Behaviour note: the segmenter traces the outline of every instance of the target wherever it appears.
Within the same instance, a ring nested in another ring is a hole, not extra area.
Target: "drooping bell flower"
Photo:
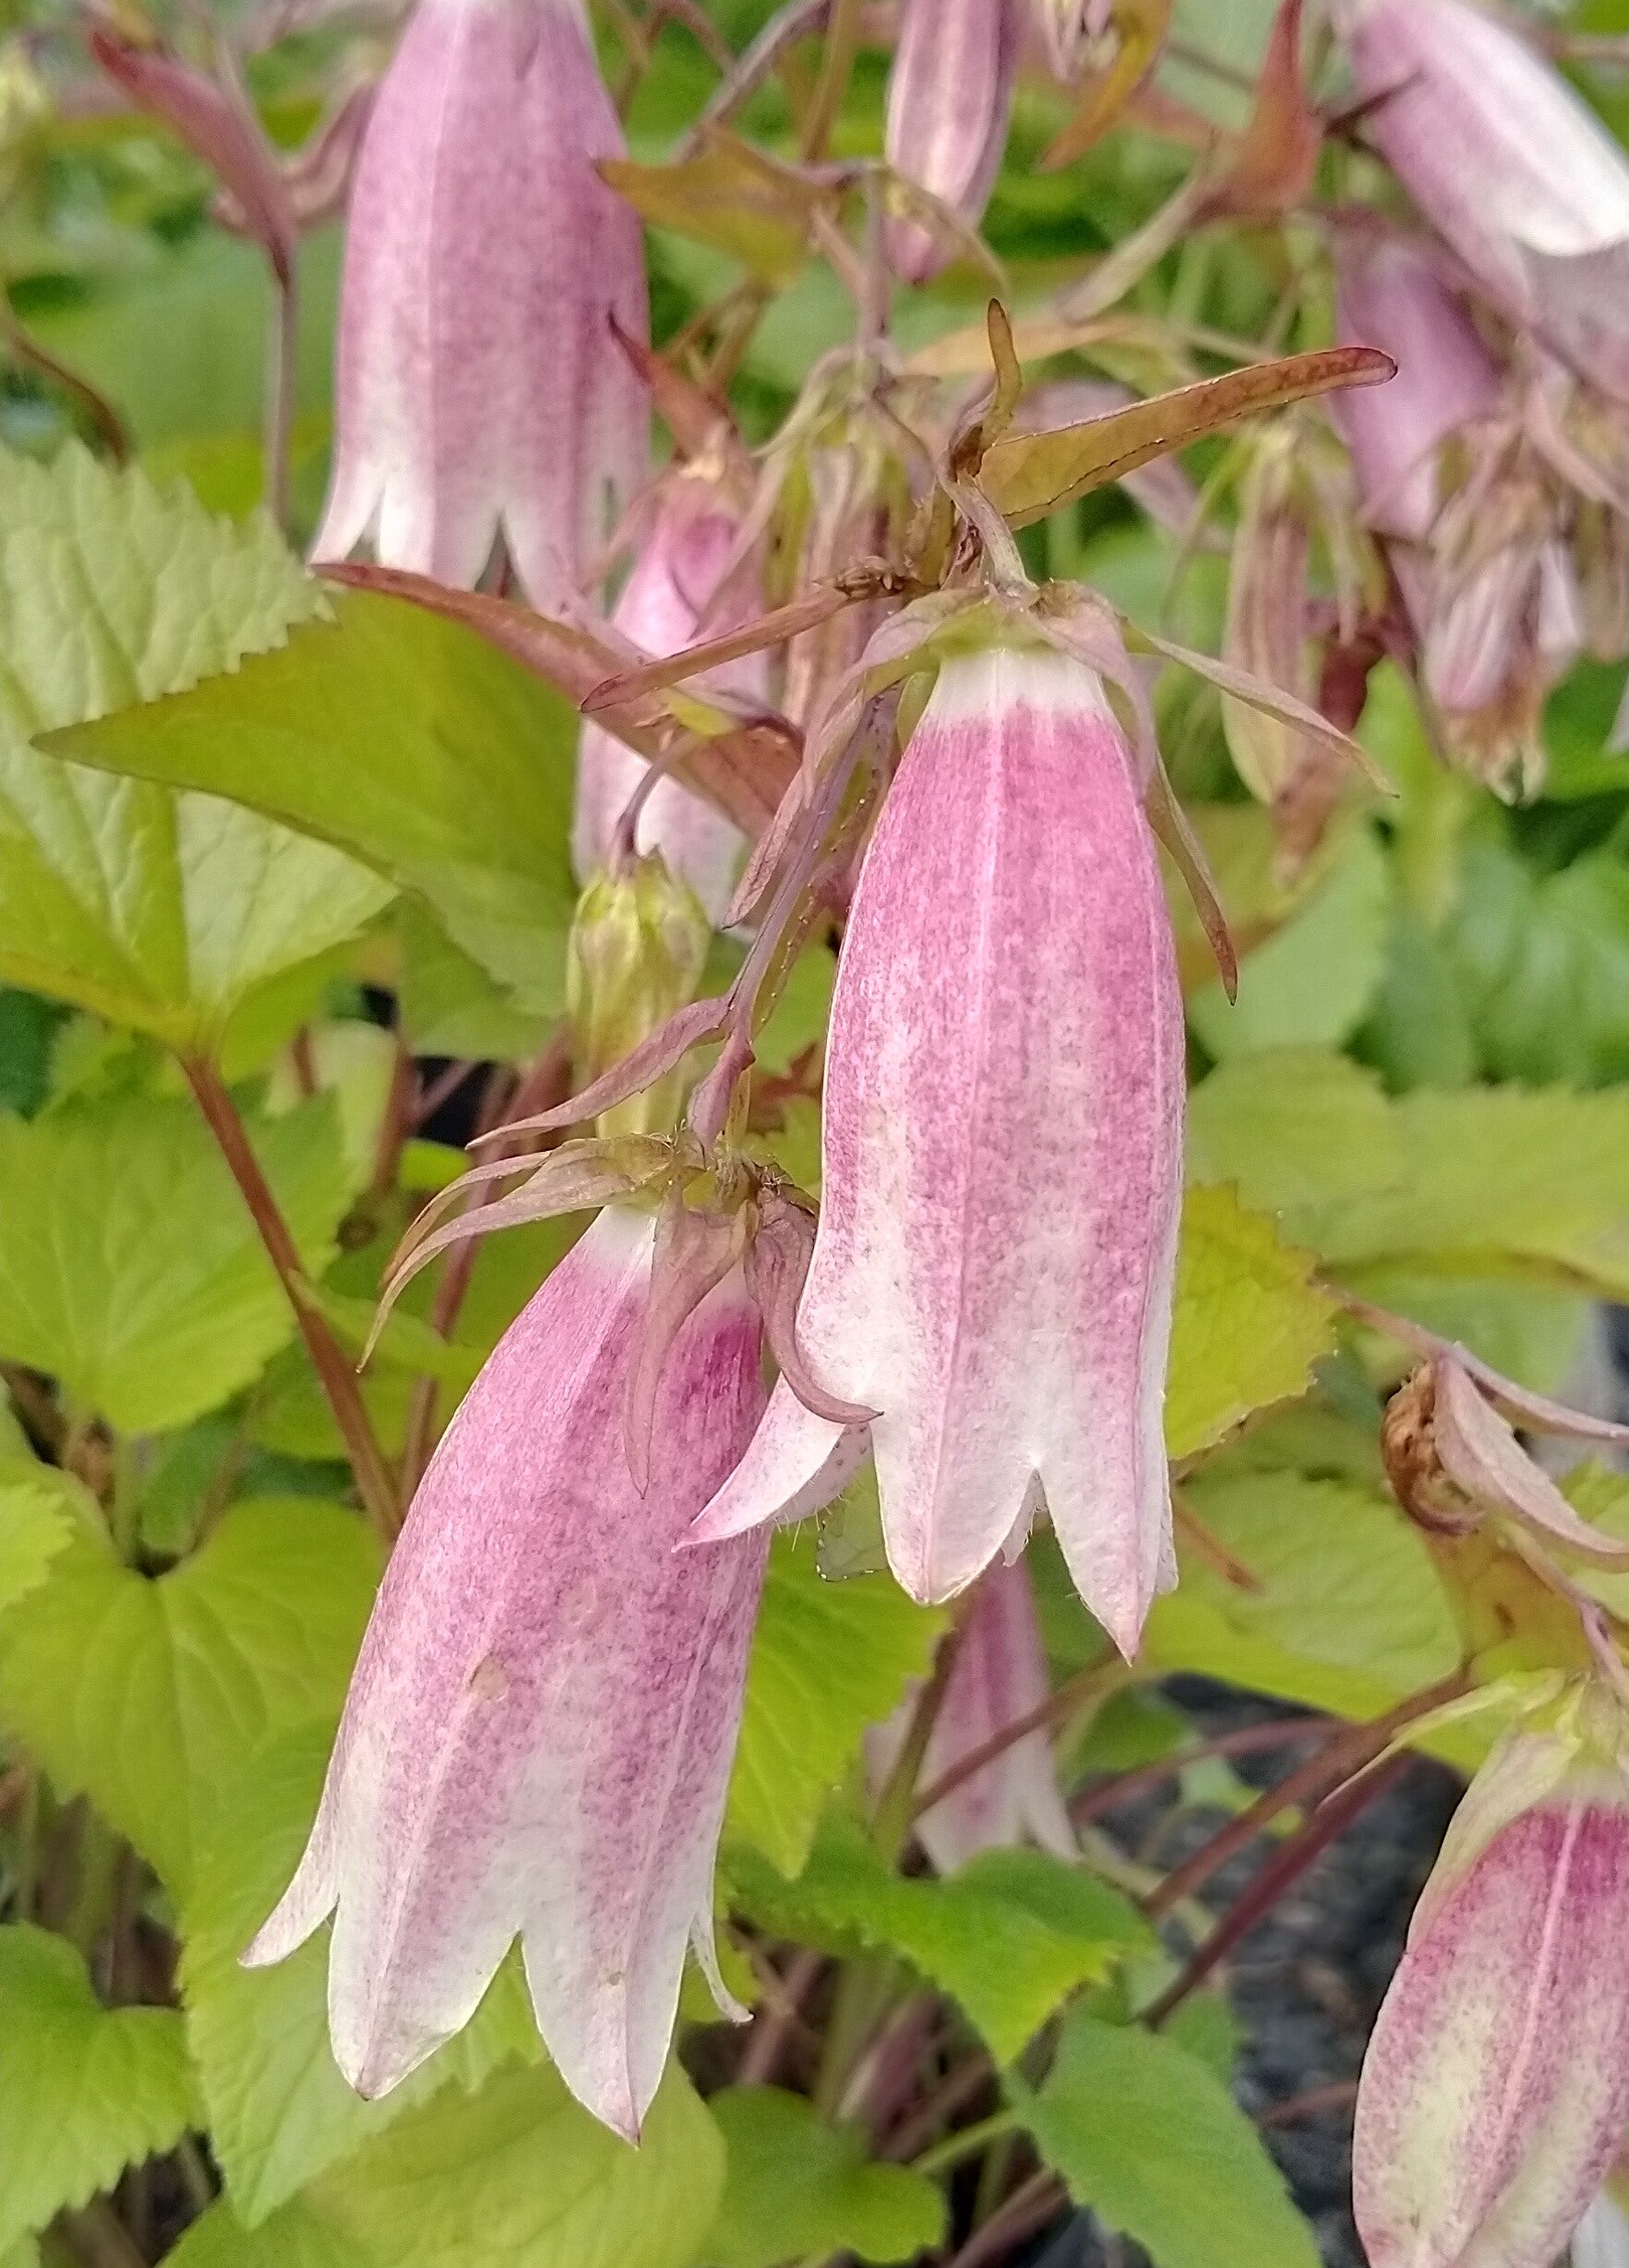
[[[902,178],[921,187],[971,229],[979,222],[1003,155],[1020,36],[1016,0],[904,0],[898,42],[889,85],[885,145],[889,163]],[[945,264],[952,250],[945,231],[915,215],[895,215],[887,225],[890,265],[907,282],[923,282]]]
[[[1350,59],[1366,129],[1423,213],[1485,291],[1517,326],[1535,330],[1556,352],[1609,391],[1629,395],[1629,160],[1577,94],[1520,36],[1466,0],[1340,0],[1335,17]]]
[[[672,655],[703,636],[720,636],[742,626],[754,609],[755,594],[744,584],[736,606],[713,612],[720,582],[736,556],[740,522],[705,481],[683,475],[671,484],[613,613],[614,625],[653,657]],[[740,831],[679,781],[664,776],[652,786],[641,807],[633,843],[640,853],[660,852],[671,874],[690,885],[715,927],[723,922],[746,845]],[[585,886],[610,863],[618,824],[647,773],[645,760],[591,719],[583,727],[579,750],[572,854],[578,878]],[[766,657],[756,654],[721,673],[719,681],[742,693],[766,693]]]
[[[713,1875],[764,1559],[761,1538],[689,1554],[672,1548],[745,1446],[762,1407],[759,1320],[735,1268],[680,1326],[657,1386],[645,1493],[630,1474],[624,1419],[651,1305],[655,1221],[650,1213],[610,1206],[559,1265],[500,1343],[455,1416],[421,1483],[365,1635],[309,1846],[287,1893],[244,1958],[254,1966],[285,1958],[332,1912],[329,1998],[333,2054],[351,2084],[368,2097],[387,2093],[468,2021],[517,1935],[540,2031],[561,2076],[577,2097],[617,2133],[635,2139],[665,2062],[689,1943],[728,2013],[713,1951]]]
[[[542,608],[559,606],[593,568],[647,468],[647,402],[611,325],[642,338],[648,320],[640,222],[595,174],[594,161],[622,152],[621,132],[597,70],[581,0],[419,0],[376,102],[358,162],[349,212],[338,351],[335,474],[313,556],[340,558],[366,538],[382,562],[469,587],[481,576],[500,534],[529,598]]]
[[[1371,2268],[1535,2268],[1561,2254],[1620,2150],[1629,2120],[1629,1788],[1619,1703],[1592,1688],[1579,1710],[1580,1733],[1518,1729],[1503,1741],[1467,1793],[1413,1918],[1407,1949],[1369,2043],[1357,2105],[1353,2163],[1354,2209]]]
[[[1029,1576],[1024,1561],[997,1561],[980,1577],[921,1766],[919,1783],[928,1789],[991,1740],[1046,1703],[1048,1682]],[[916,1822],[916,1831],[940,1874],[951,1874],[980,1851],[1032,1842],[1064,1860],[1074,1861],[1079,1850],[1057,1784],[1048,1732],[1040,1726],[1014,1741],[983,1767],[952,1788]],[[913,1704],[910,1700],[867,1744],[876,1777],[884,1780],[908,1730]]]
[[[1378,534],[1415,542],[1428,539],[1444,495],[1437,454],[1455,435],[1496,411],[1503,392],[1500,365],[1426,248],[1393,232],[1356,226],[1341,230],[1336,239],[1336,332],[1340,342],[1377,345],[1393,357],[1397,373],[1383,392],[1354,389],[1330,399],[1329,411],[1350,450],[1368,523]]]
[[[806,1372],[851,1418],[812,1410],[783,1375],[748,1455],[694,1533],[714,1538],[817,1508],[871,1446],[890,1565],[913,1597],[941,1600],[965,1588],[1003,1549],[1015,1550],[1044,1503],[1083,1597],[1128,1655],[1170,1566],[1168,1484],[1161,1423],[1181,1175],[1184,1028],[1170,928],[1142,798],[1144,778],[1096,667],[1073,653],[1017,642],[948,653],[887,799],[860,875],[840,961],[827,1047],[821,1215],[796,1328]]]
[[[1398,364],[1384,421],[1353,395],[1331,405],[1352,452],[1365,519],[1383,537],[1419,646],[1421,674],[1451,753],[1496,786],[1516,773],[1529,788],[1543,775],[1541,714],[1548,693],[1579,653],[1584,637],[1581,596],[1569,543],[1575,502],[1530,436],[1521,388],[1500,369],[1467,312],[1424,251],[1401,240],[1353,233],[1340,243],[1337,323],[1343,341],[1382,345]]]

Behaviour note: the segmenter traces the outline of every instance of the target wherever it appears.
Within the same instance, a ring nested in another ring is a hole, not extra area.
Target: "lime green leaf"
[[[153,1098],[128,1090],[100,1101],[68,1104],[30,1122],[0,1116],[0,1184],[7,1193],[0,1235],[0,1352],[55,1375],[76,1402],[129,1434],[172,1429],[214,1407],[248,1382],[294,1332],[294,1319],[238,1190],[190,1098]],[[348,1191],[333,1104],[322,1098],[273,1120],[250,1121],[250,1135],[310,1272],[326,1266]]]
[[[651,2109],[638,2150],[619,2142],[573,2102],[551,2069],[502,2072],[472,2098],[450,2092],[408,2115],[250,2233],[224,2201],[201,2218],[167,2259],[167,2268],[689,2268],[715,2214],[724,2181],[724,2149],[715,2127],[681,2072],[672,2068]]]
[[[553,1014],[562,1003],[566,938],[578,895],[568,852],[577,719],[565,701],[469,630],[407,602],[353,592],[334,597],[331,621],[298,627],[282,648],[174,698],[51,737],[52,752],[132,777],[223,795],[345,850],[428,901],[458,946],[512,992],[522,1009]]]
[[[154,1581],[133,1572],[88,1535],[77,1538],[55,1556],[46,1578],[5,1614],[0,1657],[0,1721],[18,1734],[64,1794],[82,1791],[182,1896],[218,1814],[258,1746],[304,1724],[331,1726],[338,1715],[377,1577],[377,1547],[359,1517],[313,1499],[247,1501],[230,1510],[198,1554]]]
[[[1145,2249],[1156,2268],[1317,2268],[1318,2250],[1252,2125],[1212,2070],[1173,2041],[1136,2027],[1113,2027],[1077,2011],[1068,2020],[1051,2073],[1038,2094],[1021,2097],[1020,2111],[1045,2159],[1063,2175],[1072,2198]]]
[[[1192,1671],[1354,1719],[1381,1714],[1406,1695],[1451,1674],[1460,1653],[1452,1616],[1422,1541],[1389,1500],[1358,1483],[1286,1473],[1246,1473],[1195,1480],[1188,1493],[1196,1516],[1252,1578],[1256,1589],[1241,1588],[1193,1554],[1183,1554],[1179,1589],[1157,1601],[1146,1626],[1146,1659],[1159,1672]]]
[[[1629,1079],[1629,868],[1621,858],[1603,851],[1583,857],[1555,874],[1539,874],[1509,846],[1479,842],[1466,849],[1457,902],[1444,932],[1444,949],[1465,990],[1484,1066],[1491,1076],[1534,1081],[1574,1080],[1585,1085]]]
[[[212,2145],[238,2220],[253,2228],[299,2190],[453,2080],[472,2090],[509,2058],[540,2059],[541,2046],[518,1969],[506,1963],[472,2023],[388,2097],[368,2103],[354,2094],[334,2065],[329,2044],[326,1986],[329,1943],[326,1930],[271,1969],[245,1970],[238,1957],[284,1890],[305,1845],[332,1743],[325,1724],[298,1731],[255,1755],[224,1799],[184,1906],[181,1984]]]
[[[180,2016],[171,2010],[143,2008],[110,2010],[98,2001],[82,1959],[73,1945],[45,1930],[21,1922],[0,1929],[0,2002],[6,2013],[0,2031],[0,2123],[6,2134],[5,2168],[0,2177],[0,2250],[112,2183],[127,2165],[171,2147],[198,2118]]]
[[[779,1001],[753,1041],[758,1066],[773,1074],[786,1075],[795,1062],[811,1050],[823,1050],[837,966],[832,954],[822,945],[807,949],[793,965]]]
[[[1440,1272],[1461,1275],[1493,1272],[1484,1265],[1492,1256],[1611,1297],[1629,1293],[1629,1090],[1584,1095],[1559,1088],[1496,1087],[1409,1094],[1392,1105],[1400,1159],[1396,1178],[1382,1189],[1285,1206],[1285,1229],[1346,1273],[1359,1265],[1431,1253]]]
[[[1332,1302],[1312,1283],[1312,1256],[1281,1243],[1270,1220],[1244,1211],[1228,1188],[1190,1190],[1185,1202],[1178,1266],[1170,1369],[1165,1419],[1167,1443],[1172,1456],[1188,1456],[1216,1441],[1256,1408],[1305,1392],[1312,1363],[1332,1349]]]
[[[1229,1004],[1217,980],[1188,1001],[1190,1021],[1212,1055],[1225,1060],[1253,1050],[1342,1040],[1360,1023],[1384,972],[1391,887],[1388,867],[1371,829],[1357,833],[1346,855],[1311,902],[1242,962],[1237,1003]]]
[[[138,471],[113,472],[71,446],[49,467],[0,451],[0,974],[182,1047],[217,1049],[265,985],[351,936],[388,901],[389,890],[352,860],[222,801],[106,778],[39,754],[31,737],[179,690],[276,642],[321,606],[321,594],[264,519],[241,529],[210,515],[182,489],[161,496]]]
[[[455,944],[424,905],[409,897],[401,904],[398,930],[401,954],[398,992],[402,1030],[414,1053],[475,1061],[514,1061],[537,1052],[547,1030],[543,1018],[519,1011],[479,963]]]
[[[1376,1076],[1341,1054],[1312,1047],[1259,1051],[1225,1062],[1192,1091],[1187,1114],[1190,1178],[1200,1183],[1231,1182],[1246,1204],[1265,1210],[1362,1195],[1395,1183],[1402,1171],[1401,1147],[1390,1101]]]
[[[819,1573],[811,1536],[793,1533],[775,1539],[749,1662],[744,1716],[730,1796],[728,1829],[757,1845],[786,1876],[798,1873],[808,1857],[820,1813],[857,1748],[864,1728],[889,1716],[910,1679],[927,1674],[943,1614],[916,1605],[885,1573],[829,1581]]]
[[[711,2268],[776,2268],[777,2263],[844,2252],[868,2262],[898,2262],[942,2240],[945,2200],[932,2182],[903,2166],[869,2163],[862,2129],[827,2124],[809,2100],[773,2087],[727,2088],[709,2099],[709,2107],[724,2133],[728,2154],[724,2200],[702,2252]]]
[[[823,1829],[803,1875],[788,1885],[751,1851],[738,1849],[727,1859],[729,1883],[742,1909],[770,1932],[849,1953],[856,1950],[895,1951],[960,2003],[1000,2060],[1011,2061],[1052,2011],[1079,1986],[1104,1981],[1129,1953],[1148,1949],[1149,1927],[1130,1903],[1102,1881],[1042,1853],[1022,1850],[986,1852],[943,1880],[898,1877],[854,1823],[835,1818]]]
[[[0,1614],[17,1603],[44,1581],[55,1558],[74,1541],[76,1534],[95,1523],[99,1516],[87,1490],[69,1474],[20,1455],[0,1460]]]

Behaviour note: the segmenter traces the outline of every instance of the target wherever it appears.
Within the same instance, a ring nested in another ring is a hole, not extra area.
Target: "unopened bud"
[[[697,993],[709,950],[711,929],[705,911],[689,884],[670,875],[661,857],[639,858],[624,873],[602,875],[582,893],[573,922],[568,962],[568,1011],[576,1036],[581,1083],[587,1085],[623,1058]],[[677,1117],[683,1091],[678,1074],[673,1074],[600,1115],[601,1134],[646,1133],[665,1129]]]

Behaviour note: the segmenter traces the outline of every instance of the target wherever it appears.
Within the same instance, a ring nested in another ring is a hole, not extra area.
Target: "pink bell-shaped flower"
[[[611,326],[642,338],[649,319],[639,219],[598,177],[593,161],[622,153],[622,135],[596,66],[581,0],[419,0],[377,100],[360,155],[350,205],[339,339],[334,474],[313,556],[340,558],[369,538],[380,561],[467,588],[481,576],[499,534],[533,604],[557,607],[592,570],[646,472],[649,414],[642,388]]]
[[[1342,231],[1336,241],[1336,329],[1341,343],[1377,345],[1394,358],[1397,374],[1383,390],[1352,390],[1332,398],[1328,409],[1351,454],[1366,521],[1377,534],[1417,542],[1428,539],[1443,498],[1436,454],[1457,432],[1497,411],[1503,393],[1502,372],[1462,301],[1453,293],[1426,248],[1389,231],[1354,227]]]
[[[1519,1730],[1502,1742],[1465,1797],[1411,1925],[1408,1945],[1371,2039],[1360,2082],[1354,2142],[1354,2210],[1371,2268],[1538,2268],[1561,2254],[1609,2170],[1629,2126],[1629,1787],[1622,1753],[1575,1749],[1556,1735]]]
[[[704,481],[680,476],[665,497],[655,522],[619,597],[613,618],[614,625],[653,657],[677,654],[701,636],[719,636],[742,627],[753,610],[751,588],[744,588],[740,604],[721,612],[709,610],[737,546],[739,522]],[[641,808],[633,847],[641,854],[660,853],[669,872],[689,884],[716,928],[724,922],[746,845],[740,831],[679,781],[664,777],[651,788]],[[578,880],[585,885],[609,864],[617,825],[648,770],[643,759],[592,719],[584,726],[580,743],[572,850]],[[767,696],[767,657],[756,654],[720,675],[719,681],[740,692]]]
[[[889,163],[902,177],[926,190],[970,228],[976,227],[1001,162],[1021,33],[1014,0],[905,0],[888,93],[886,148]],[[889,259],[896,273],[910,282],[924,282],[946,263],[951,249],[944,234],[916,217],[894,217],[887,228]]]
[[[917,1777],[929,1789],[989,1742],[1047,1702],[1048,1683],[1030,1579],[1023,1559],[1009,1564],[997,1560],[980,1578]],[[949,1875],[982,1850],[1012,1847],[1030,1841],[1067,1862],[1078,1858],[1078,1847],[1057,1784],[1048,1731],[1039,1726],[1011,1743],[988,1763],[955,1784],[916,1822],[916,1830],[938,1872]],[[909,1699],[867,1742],[876,1778],[884,1781],[908,1730],[914,1705]]]
[[[387,2093],[468,2021],[516,1936],[544,2041],[570,2090],[615,2131],[635,2140],[666,2060],[689,1942],[728,2013],[713,1951],[713,1876],[765,1554],[761,1538],[699,1553],[673,1551],[700,1506],[741,1454],[762,1407],[759,1321],[737,1268],[679,1328],[657,1390],[648,1487],[641,1496],[629,1470],[624,1418],[651,1300],[654,1217],[611,1206],[562,1261],[504,1338],[459,1410],[422,1482],[364,1640],[310,1844],[288,1890],[244,1958],[253,1966],[282,1960],[333,1912],[328,1993],[334,2057],[351,2083],[368,2097]]]
[[[1366,128],[1420,210],[1479,282],[1516,325],[1535,329],[1580,372],[1620,397],[1629,392],[1629,160],[1575,90],[1516,33],[1466,0],[1338,0],[1336,22],[1350,58]]]
[[[821,1216],[796,1326],[804,1368],[823,1395],[872,1422],[816,1413],[782,1376],[749,1452],[693,1533],[709,1541],[816,1509],[873,1448],[888,1557],[904,1588],[922,1601],[952,1597],[1021,1540],[1044,1504],[1082,1596],[1129,1656],[1156,1591],[1171,1578],[1169,1492],[1161,1425],[1181,1181],[1185,1034],[1173,944],[1136,762],[1096,670],[1070,653],[996,645],[947,657],[890,792],[861,873],[840,961],[828,1041]]]

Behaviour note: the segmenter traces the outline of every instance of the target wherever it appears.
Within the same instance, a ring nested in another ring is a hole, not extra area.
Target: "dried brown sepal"
[[[1481,1525],[1482,1512],[1446,1474],[1436,1440],[1436,1378],[1431,1363],[1419,1365],[1392,1396],[1383,1417],[1379,1445],[1388,1481],[1399,1504],[1418,1525],[1434,1533],[1459,1536],[1469,1534]]]
[[[1256,414],[1344,388],[1385,382],[1396,372],[1393,359],[1373,348],[1343,346],[1255,364],[1047,434],[1009,436],[986,452],[980,483],[1012,526],[1020,529],[1161,456]]]
[[[1302,0],[1282,0],[1268,40],[1252,112],[1225,174],[1200,210],[1203,218],[1276,219],[1300,207],[1312,188],[1323,139],[1323,123],[1307,97],[1300,56]]]
[[[1107,66],[1085,80],[1075,113],[1041,158],[1041,170],[1054,170],[1072,162],[1117,123],[1157,62],[1168,28],[1173,0],[1116,0],[1112,11],[1116,48]]]

